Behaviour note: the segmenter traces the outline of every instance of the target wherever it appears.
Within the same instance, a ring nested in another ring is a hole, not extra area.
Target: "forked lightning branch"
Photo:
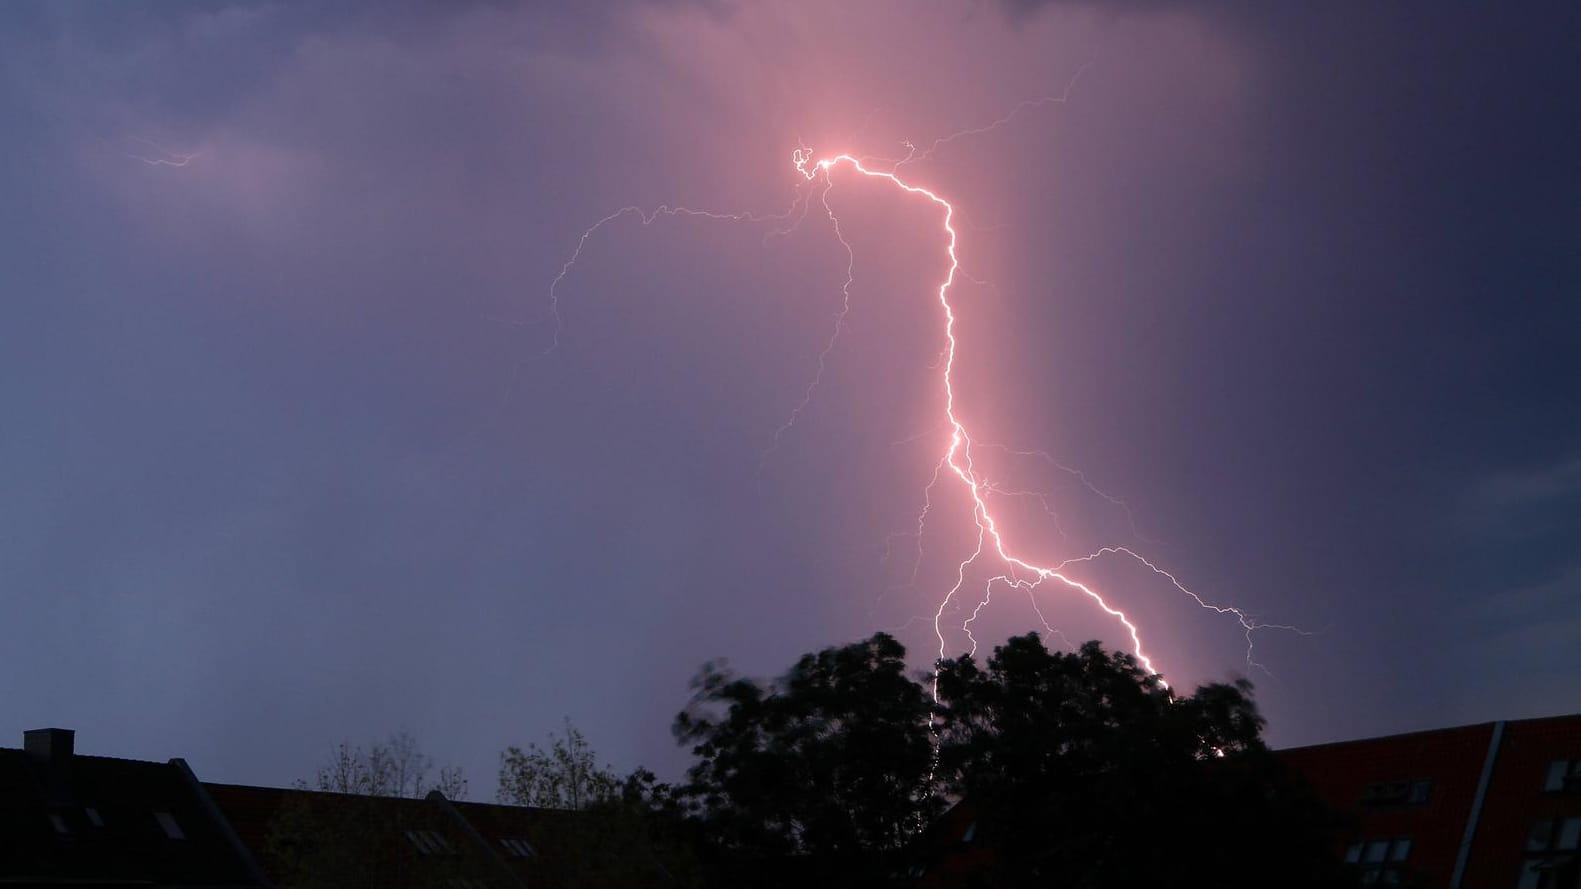
[[[1006,542],[1001,518],[989,504],[996,490],[974,463],[974,438],[958,411],[954,371],[961,357],[956,334],[957,311],[951,292],[961,274],[954,205],[939,192],[899,177],[900,166],[918,159],[915,153],[878,169],[873,161],[842,152],[818,158],[809,148],[797,148],[791,158],[804,183],[790,209],[779,215],[728,213],[664,206],[649,211],[627,206],[599,220],[582,233],[573,252],[551,284],[549,301],[555,320],[554,349],[560,342],[559,290],[580,259],[589,239],[603,227],[626,216],[637,216],[646,227],[660,217],[688,216],[733,222],[790,222],[791,229],[802,222],[816,190],[835,236],[846,249],[849,262],[842,292],[844,299],[833,333],[818,358],[818,372],[787,420],[775,432],[772,450],[811,400],[828,355],[835,346],[851,297],[851,270],[858,261],[827,198],[839,177],[856,175],[880,181],[917,200],[922,211],[935,215],[939,222],[939,248],[948,260],[948,268],[933,294],[945,343],[937,380],[943,403],[942,425],[950,432],[947,446],[939,456],[924,498],[925,506],[917,525],[919,543],[934,501],[934,487],[951,478],[968,496],[974,539],[963,550],[951,583],[941,592],[932,620],[941,660],[949,655],[945,632],[946,613],[962,596],[976,595],[976,604],[960,626],[974,654],[977,644],[971,625],[990,601],[995,587],[1024,591],[1033,596],[1055,588],[1087,599],[1125,629],[1138,662],[1151,673],[1160,672],[1148,653],[1137,619],[1114,605],[1094,586],[1070,576],[1066,569],[1110,556],[1135,560],[1200,607],[1237,620],[1245,634],[1247,664],[1260,667],[1253,658],[1253,632],[1265,628],[1303,632],[1292,627],[1261,623],[1236,607],[1213,604],[1181,583],[1175,576],[1127,546],[1106,546],[1086,555],[1045,566],[1013,550]],[[979,588],[967,593],[972,575],[992,574]]]

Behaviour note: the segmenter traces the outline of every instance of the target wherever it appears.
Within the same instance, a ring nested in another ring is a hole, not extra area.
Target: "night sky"
[[[1071,569],[1134,617],[1157,664],[1176,686],[1249,676],[1279,746],[1581,709],[1581,11],[1573,2],[1461,9],[1445,3],[674,2],[572,4],[0,4],[0,746],[46,724],[77,728],[82,752],[152,759],[185,756],[205,779],[279,785],[310,774],[334,744],[409,730],[440,760],[467,768],[474,798],[492,798],[498,751],[542,738],[568,716],[618,769],[642,763],[675,778],[687,760],[668,732],[698,665],[719,656],[747,674],[779,673],[800,653],[891,629],[925,670],[937,645],[931,618],[974,542],[962,487],[937,486],[921,546],[912,533],[943,447],[938,281],[946,266],[938,214],[928,203],[837,169],[828,199],[852,248],[851,308],[812,399],[779,441],[833,329],[848,259],[816,197],[800,225],[625,216],[596,230],[559,286],[559,347],[549,288],[588,226],[625,205],[781,214],[810,192],[790,161],[795,146],[887,158],[1016,113],[1001,126],[944,143],[901,175],[950,198],[960,215],[957,400],[978,441],[1049,454],[1107,497],[1037,455],[978,449],[1009,541],[1045,563],[1125,544],[1209,599],[1309,633],[1258,631],[1253,668],[1240,629],[1128,560],[1106,558]],[[1045,585],[1034,601],[1063,637],[1129,647],[1121,627],[1072,592]],[[1042,626],[1030,596],[999,586],[973,628],[982,645]],[[941,622],[952,656],[988,575],[980,572]]]

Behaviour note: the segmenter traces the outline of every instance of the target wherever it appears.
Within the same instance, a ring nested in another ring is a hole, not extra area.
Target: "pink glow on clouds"
[[[535,12],[479,7],[462,11],[439,27],[396,37],[332,31],[305,38],[269,68],[246,101],[203,120],[171,120],[160,111],[158,95],[115,97],[96,123],[112,141],[157,132],[175,145],[216,147],[234,180],[212,177],[216,207],[244,214],[280,212],[366,175],[364,150],[410,155],[412,181],[442,177],[465,162],[445,155],[446,132],[402,132],[402,117],[458,92],[479,96],[503,149],[547,125],[579,146],[583,171],[615,191],[642,200],[655,190],[654,169],[667,171],[659,185],[692,195],[704,190],[763,203],[784,193],[773,173],[786,145],[802,142],[885,156],[902,153],[901,139],[920,140],[987,122],[1023,99],[1059,92],[1077,66],[1092,61],[1098,72],[1082,90],[1090,114],[1116,82],[1128,85],[1127,101],[1170,103],[1189,93],[1196,113],[1217,114],[1236,106],[1249,81],[1250,52],[1182,14],[1111,18],[1078,8],[1051,10],[1012,27],[993,7],[823,3],[702,4],[676,3],[621,6],[605,25],[596,48],[561,45]],[[219,41],[267,23],[267,14],[234,11],[194,17],[174,46]],[[423,196],[425,212],[475,213],[482,192],[455,194],[439,188]],[[112,70],[146,61],[146,51],[136,59],[98,57],[96,67]],[[1049,115],[1028,115],[1022,125],[1036,130],[1054,125]],[[967,156],[994,146],[963,144],[953,150]],[[1201,148],[1222,159],[1231,140]],[[540,162],[529,149],[520,162]],[[63,48],[73,58],[88,50]]]
[[[376,262],[395,244],[420,244],[509,292],[493,305],[457,307],[480,317],[532,324],[542,310],[533,297],[563,238],[613,206],[674,201],[732,211],[777,212],[792,194],[782,159],[796,143],[863,156],[899,157],[905,140],[920,142],[991,122],[1023,100],[1059,94],[1082,65],[1092,66],[1067,107],[1031,109],[999,130],[951,142],[907,174],[953,196],[962,215],[965,273],[994,281],[998,264],[1016,260],[991,229],[1009,207],[1032,200],[1018,170],[1035,170],[1038,178],[1082,173],[1021,154],[1023,141],[1103,118],[1107,103],[1152,104],[1175,112],[1223,117],[1220,141],[1170,148],[1197,157],[1208,174],[1240,163],[1233,111],[1242,99],[1254,56],[1185,14],[1110,18],[1079,9],[1046,13],[1013,28],[992,8],[954,9],[896,4],[743,4],[722,12],[682,2],[624,7],[597,36],[595,49],[560,42],[532,12],[479,7],[399,36],[330,31],[302,39],[270,66],[244,100],[197,119],[163,114],[156,96],[113,96],[100,105],[105,138],[85,143],[80,156],[155,248],[175,256],[197,249],[235,250],[238,234],[280,257],[314,253],[305,270],[281,263],[312,312],[326,299],[369,298],[325,293],[311,281],[317,264]],[[994,362],[1007,330],[994,315],[1024,297],[962,282],[975,305],[962,328],[961,392],[988,439],[1022,439]],[[895,292],[926,292],[929,271],[913,272],[920,244],[934,244],[928,223],[871,189],[849,188],[838,197],[868,240],[858,275],[885,280]],[[149,134],[195,160],[181,167],[140,164],[113,146]],[[912,506],[876,480],[866,494],[892,503],[878,526],[851,518],[853,541],[878,541]],[[233,17],[194,25],[176,43],[220,41],[266,23],[266,17]],[[1016,549],[1048,562],[1080,554],[1043,530],[1014,532]],[[837,606],[841,624],[867,621],[881,589]],[[1020,613],[999,626],[985,613],[977,632],[1019,629]],[[919,388],[886,395],[924,407],[932,395]],[[899,606],[881,619],[903,620],[925,605]],[[913,356],[931,356],[938,344],[923,340]],[[758,259],[738,254],[724,261],[752,266]],[[962,534],[943,518],[940,535]],[[916,430],[885,430],[894,440]],[[333,259],[317,247],[335,243]]]

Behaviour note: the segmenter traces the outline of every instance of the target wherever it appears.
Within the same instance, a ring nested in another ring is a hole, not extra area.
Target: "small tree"
[[[641,767],[620,779],[607,764],[602,766],[584,735],[567,719],[560,734],[551,733],[547,749],[531,743],[524,749],[513,745],[501,754],[498,796],[500,802],[552,810],[539,818],[531,841],[540,854],[539,876],[546,884],[569,887],[641,886],[684,887],[696,884],[696,867],[692,854],[693,839],[672,788]]]
[[[329,761],[318,768],[312,781],[298,781],[298,788],[357,795],[419,798],[436,789],[450,799],[466,799],[468,783],[459,767],[441,767],[435,770],[432,757],[423,752],[412,735],[404,730],[392,734],[386,742],[373,744],[366,750],[343,741],[336,747]]]
[[[512,746],[502,753],[499,774],[498,800],[505,803],[555,809],[583,810],[595,804],[615,800],[620,793],[621,783],[609,766],[599,766],[594,753],[582,733],[566,717],[562,734],[558,736],[551,732],[549,750],[542,749],[535,743],[529,743],[526,749]]]
[[[454,800],[466,797],[467,783],[459,768],[437,768],[410,733],[402,731],[365,748],[341,742],[310,779],[295,782],[300,793],[289,794],[272,821],[264,854],[269,872],[283,888],[308,889],[361,885],[444,886],[455,874],[441,874],[410,865],[405,835],[409,805],[390,805],[390,797],[420,798],[435,790]]]

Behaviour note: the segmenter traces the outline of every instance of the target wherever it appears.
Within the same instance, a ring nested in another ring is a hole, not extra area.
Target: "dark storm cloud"
[[[1581,459],[1565,459],[1552,465],[1536,467],[1525,471],[1504,473],[1486,479],[1477,488],[1478,505],[1501,507],[1537,506],[1560,500],[1569,500],[1581,495]]]

